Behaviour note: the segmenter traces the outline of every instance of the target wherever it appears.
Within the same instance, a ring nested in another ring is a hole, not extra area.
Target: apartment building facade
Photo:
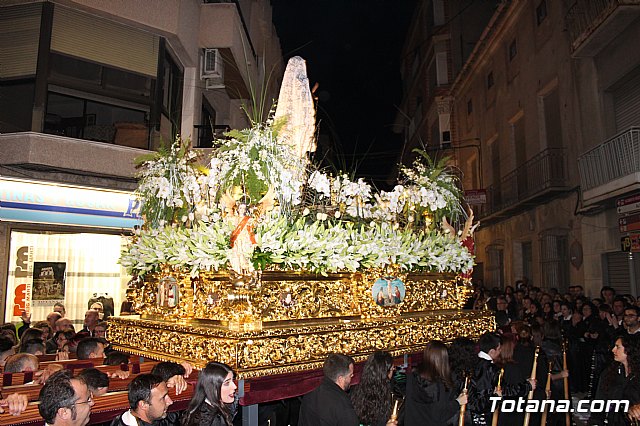
[[[120,2],[87,0],[25,1],[10,0],[0,6],[0,235],[0,275],[6,278],[2,299],[6,299],[5,321],[15,320],[22,310],[31,310],[34,318],[43,318],[57,300],[66,303],[72,319],[82,318],[88,298],[98,293],[111,297],[118,308],[130,278],[116,261],[134,226],[140,224],[139,207],[131,192],[136,187],[134,159],[172,141],[177,135],[190,139],[194,148],[210,148],[213,137],[228,128],[246,128],[250,121],[241,106],[251,104],[252,97],[263,93],[268,101],[276,98],[283,67],[279,42],[272,20],[269,0],[206,1],[186,0]]]
[[[476,234],[477,264],[476,274],[488,287],[511,285],[521,278],[544,288],[557,288],[564,292],[572,284],[583,285],[588,294],[595,297],[603,285],[611,285],[621,293],[637,295],[640,284],[640,256],[636,233],[640,228],[636,217],[640,205],[633,202],[640,189],[640,59],[635,48],[640,40],[640,5],[634,1],[616,0],[583,1],[514,0],[500,3],[467,62],[452,86],[452,149],[466,188],[482,188],[486,201],[473,206],[481,225]],[[478,150],[456,150],[457,141],[478,140]]]
[[[451,144],[451,117],[452,99],[450,91],[451,85],[462,68],[493,12],[493,5],[489,2],[473,2],[453,0],[418,0],[402,52],[401,75],[403,83],[403,97],[394,125],[394,131],[403,135],[404,145],[398,162],[408,164],[416,157],[412,149],[425,147],[432,151]],[[395,180],[396,172],[390,174],[390,181]]]

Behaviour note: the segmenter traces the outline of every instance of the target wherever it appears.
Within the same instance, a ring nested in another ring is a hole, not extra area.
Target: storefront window
[[[81,330],[85,312],[88,308],[89,301],[95,295],[112,298],[115,309],[115,316],[119,314],[127,283],[130,278],[122,267],[118,264],[121,248],[128,242],[125,236],[91,233],[65,233],[12,231],[11,235],[5,321],[10,322],[18,321],[23,309],[32,313],[32,321],[44,320],[56,302],[64,302],[66,309],[66,317],[72,320],[76,326],[76,331]]]

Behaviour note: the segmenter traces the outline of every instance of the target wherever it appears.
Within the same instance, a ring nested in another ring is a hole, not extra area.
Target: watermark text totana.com
[[[540,413],[544,412],[571,413],[575,412],[579,413],[596,412],[628,412],[630,405],[629,400],[579,400],[574,408],[571,400],[528,400],[521,397],[517,399],[503,399],[498,396],[490,397],[491,405],[491,411],[526,413]]]

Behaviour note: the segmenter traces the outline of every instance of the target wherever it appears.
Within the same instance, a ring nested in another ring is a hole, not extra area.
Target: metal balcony
[[[195,125],[194,127],[197,132],[197,136],[195,148],[215,148],[214,144],[214,140],[221,139],[228,139],[224,134],[232,129],[229,125],[213,125],[203,124],[201,125]]]
[[[490,185],[487,189],[487,203],[479,207],[479,216],[486,221],[499,220],[525,209],[557,194],[569,190],[566,163],[566,156],[563,148],[547,148],[536,155],[512,171],[502,177],[498,185]]]
[[[566,23],[570,36],[573,57],[594,56],[618,35],[634,20],[640,15],[640,0],[576,0],[566,14]]]
[[[585,204],[589,204],[603,200],[634,189],[640,186],[640,127],[633,127],[611,138],[589,151],[581,155],[578,159],[578,167],[580,175],[580,182]]]

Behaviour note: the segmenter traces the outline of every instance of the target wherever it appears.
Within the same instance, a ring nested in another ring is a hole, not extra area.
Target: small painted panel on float
[[[379,306],[385,307],[390,306],[395,306],[400,304],[403,302],[405,295],[405,285],[398,277],[382,277],[375,281],[372,287],[372,296],[375,303]]]
[[[167,276],[158,281],[158,290],[156,300],[159,308],[174,308],[178,305],[179,299],[179,291],[178,284],[176,278],[171,276]]]

